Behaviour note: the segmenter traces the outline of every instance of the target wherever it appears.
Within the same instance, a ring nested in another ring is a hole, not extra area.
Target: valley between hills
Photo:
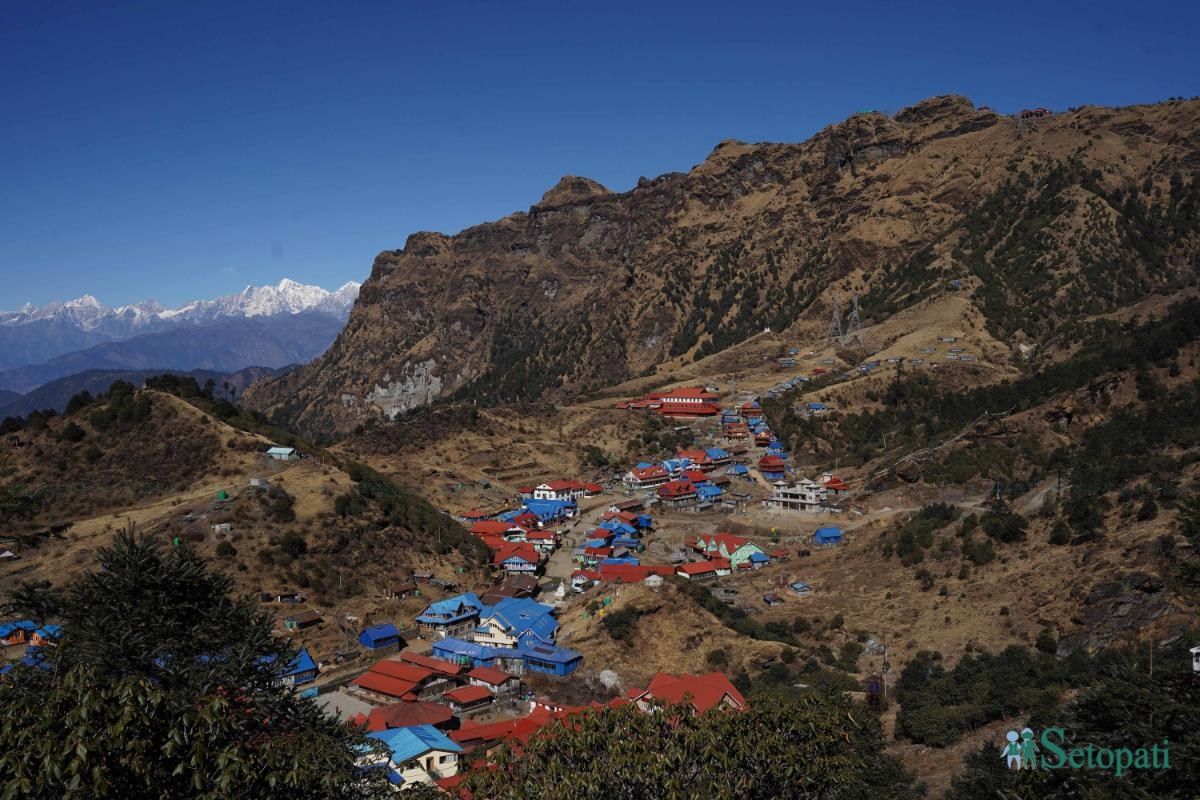
[[[972,754],[1016,723],[1052,714],[1084,689],[1082,680],[1056,673],[1049,695],[1028,692],[1002,708],[980,698],[1011,669],[1033,685],[1056,663],[1073,665],[1122,650],[1173,652],[1196,643],[1200,585],[1200,101],[1074,110],[1025,120],[1002,116],[960,97],[935,97],[893,115],[860,113],[799,144],[722,143],[693,171],[659,177],[617,194],[588,179],[567,177],[527,211],[450,236],[421,232],[378,257],[341,334],[325,354],[299,369],[255,382],[236,405],[185,378],[156,379],[73,400],[65,412],[5,419],[0,449],[0,518],[10,556],[0,563],[0,588],[71,581],[124,529],[192,548],[278,615],[279,631],[319,663],[318,685],[378,706],[381,697],[353,690],[375,657],[356,638],[365,626],[394,623],[411,648],[439,655],[437,636],[419,637],[417,618],[432,603],[509,587],[512,572],[534,574],[557,622],[555,645],[582,657],[565,678],[528,671],[525,687],[551,704],[606,703],[665,674],[726,673],[737,688],[837,693],[865,703],[871,675],[882,675],[884,748],[927,785],[929,796],[971,796],[955,782]],[[721,559],[695,549],[696,537],[721,532],[754,545],[764,559],[700,582],[676,570]],[[552,481],[596,485],[531,522],[513,517]],[[665,468],[670,484],[715,485],[710,502],[678,502],[633,474],[640,466]],[[651,519],[621,548],[601,523],[630,501]],[[652,398],[707,391],[716,413],[665,415]],[[770,507],[779,487],[812,480],[822,493],[804,512]],[[667,580],[618,578],[604,575],[612,565],[664,568]],[[834,546],[813,543],[818,527],[839,529]],[[317,623],[295,630],[285,619],[312,610]],[[679,459],[724,452],[719,467]],[[296,460],[267,458],[270,447],[295,448]],[[518,716],[501,710],[469,718],[489,723]],[[1190,673],[1182,657],[1155,669]],[[538,531],[554,531],[552,546],[536,545]],[[481,521],[512,525],[499,535]]]

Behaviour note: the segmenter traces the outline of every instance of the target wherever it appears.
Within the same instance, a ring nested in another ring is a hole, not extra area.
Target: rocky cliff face
[[[938,97],[891,116],[859,113],[799,144],[722,143],[692,171],[640,180],[633,190],[617,194],[586,178],[566,177],[529,210],[449,236],[424,232],[410,235],[403,249],[380,253],[343,333],[323,357],[300,371],[254,386],[244,398],[313,434],[336,434],[373,414],[392,417],[441,397],[457,396],[487,403],[542,397],[560,399],[634,376],[665,361],[714,353],[764,329],[824,325],[830,290],[861,293],[864,314],[884,316],[952,285],[971,295],[997,333],[1014,342],[1041,341],[1075,317],[1108,311],[1156,291],[1168,291],[1196,278],[1200,217],[1200,101],[1116,109],[1089,107],[1025,122],[980,109],[962,97]]]

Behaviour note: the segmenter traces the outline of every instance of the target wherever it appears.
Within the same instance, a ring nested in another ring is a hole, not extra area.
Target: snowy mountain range
[[[350,281],[334,291],[285,279],[275,286],[247,287],[241,292],[209,300],[197,300],[176,308],[166,308],[153,300],[117,307],[106,306],[90,295],[40,306],[27,305],[15,311],[0,312],[0,388],[25,393],[47,381],[87,369],[129,367],[202,368],[236,370],[252,366],[278,368],[317,356],[327,347],[346,320],[358,294],[360,284]],[[204,329],[205,341],[224,343],[224,349],[195,365],[195,341],[185,346],[189,332]]]
[[[318,286],[301,284],[285,278],[277,286],[247,287],[241,292],[209,300],[197,300],[177,308],[169,309],[153,300],[112,308],[100,303],[95,297],[86,294],[73,300],[51,303],[40,307],[29,304],[16,311],[0,311],[0,326],[14,327],[43,322],[65,322],[83,331],[110,331],[114,336],[131,335],[183,323],[201,324],[228,317],[248,318],[300,313],[310,311],[346,318],[357,296],[361,284],[349,281],[332,293]]]

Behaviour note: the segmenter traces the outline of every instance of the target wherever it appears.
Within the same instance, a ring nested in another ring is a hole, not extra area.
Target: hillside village
[[[392,748],[386,767],[397,784],[434,783],[453,789],[461,768],[503,744],[512,744],[582,708],[649,702],[645,693],[672,703],[686,695],[716,698],[703,704],[745,707],[743,676],[771,669],[797,650],[839,658],[836,676],[793,672],[793,680],[834,680],[841,689],[884,704],[895,690],[895,663],[912,657],[935,637],[906,635],[945,617],[936,640],[947,650],[1035,637],[1039,622],[1015,629],[990,597],[1008,581],[1029,582],[1017,552],[1006,567],[957,581],[971,604],[960,611],[881,559],[879,545],[948,494],[898,482],[878,484],[866,470],[832,471],[791,453],[765,408],[799,419],[823,419],[852,411],[864,394],[858,383],[885,382],[905,367],[898,355],[865,360],[858,368],[817,350],[761,359],[758,371],[721,382],[683,383],[622,400],[602,399],[570,412],[623,429],[653,431],[653,446],[637,438],[624,459],[588,467],[576,456],[576,477],[493,465],[436,493],[443,511],[485,555],[479,562],[411,545],[364,550],[353,593],[331,603],[328,588],[282,580],[255,583],[239,578],[278,618],[278,628],[300,651],[278,679]],[[169,546],[194,546],[216,557],[255,546],[278,554],[292,546],[271,522],[283,507],[304,530],[309,549],[353,531],[358,475],[334,465],[333,454],[224,427],[216,435],[234,447],[236,469],[190,487],[191,494],[74,522],[62,536],[13,544],[3,567],[12,577],[48,574],[71,552],[64,544],[100,540],[130,523],[146,528]],[[43,669],[58,628],[14,617],[3,627],[7,661]],[[190,405],[152,390],[142,390],[151,408],[210,427]],[[671,615],[708,629],[706,646],[660,629]],[[1179,613],[1168,604],[1156,611],[1136,605],[1130,618],[1166,623]],[[986,482],[973,498],[958,489],[960,507],[985,512]],[[22,458],[41,450],[36,434],[16,432]],[[585,451],[594,437],[541,453]],[[106,433],[75,415],[97,444]],[[73,423],[51,418],[51,432]],[[964,612],[969,608],[992,608],[982,617]],[[940,333],[944,347],[960,336]],[[1047,607],[1040,593],[1028,601]]]
[[[500,377],[483,377],[479,397],[447,394],[385,376],[333,396],[277,394],[305,371],[258,388],[275,400],[258,411],[172,376],[75,396],[63,413],[35,412],[0,422],[1,583],[5,590],[78,581],[115,538],[142,534],[168,552],[196,553],[272,616],[272,630],[296,655],[270,664],[271,680],[382,746],[358,766],[380,771],[397,790],[430,785],[461,797],[466,773],[490,770],[540,736],[562,736],[590,709],[656,710],[665,704],[745,712],[767,691],[861,703],[878,722],[887,750],[936,793],[947,789],[969,753],[988,745],[1003,726],[1076,696],[1085,685],[1065,672],[1124,647],[1193,645],[1200,541],[1200,464],[1195,455],[1200,342],[1195,280],[1151,285],[1136,302],[1075,318],[1063,333],[1036,338],[1000,323],[979,262],[972,271],[912,269],[923,284],[894,309],[858,271],[820,288],[803,318],[742,320],[733,339],[656,342],[648,362],[545,392],[543,372],[574,376],[585,359],[567,349],[546,363],[530,348]],[[0,619],[0,675],[52,672],[62,620],[11,613]],[[995,114],[951,99],[925,109],[942,121],[966,123],[925,145],[979,133],[1000,141]],[[1045,669],[1056,681],[1046,695],[1005,705],[990,695],[1010,660],[1034,687]],[[1194,181],[1169,185],[1172,225],[1195,217]],[[761,151],[730,144],[693,176],[697,180]],[[1037,109],[1016,122],[1073,141],[1062,120]],[[385,266],[418,258],[419,240],[380,257]],[[281,424],[299,421],[335,439],[308,440]],[[1040,164],[1021,180],[1054,183],[1054,173]],[[1141,221],[1140,201],[1127,199],[1122,210]],[[440,259],[450,246],[439,238],[426,249]],[[322,382],[347,372],[345,350],[336,366]],[[1185,675],[1199,660],[1159,668]],[[988,226],[966,221],[964,242]],[[865,114],[853,124],[896,127]],[[859,293],[872,318],[859,319]]]

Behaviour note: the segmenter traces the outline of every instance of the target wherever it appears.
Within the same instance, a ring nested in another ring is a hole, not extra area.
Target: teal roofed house
[[[273,460],[294,460],[299,458],[300,454],[295,448],[275,446],[268,449],[266,452],[267,457]]]

